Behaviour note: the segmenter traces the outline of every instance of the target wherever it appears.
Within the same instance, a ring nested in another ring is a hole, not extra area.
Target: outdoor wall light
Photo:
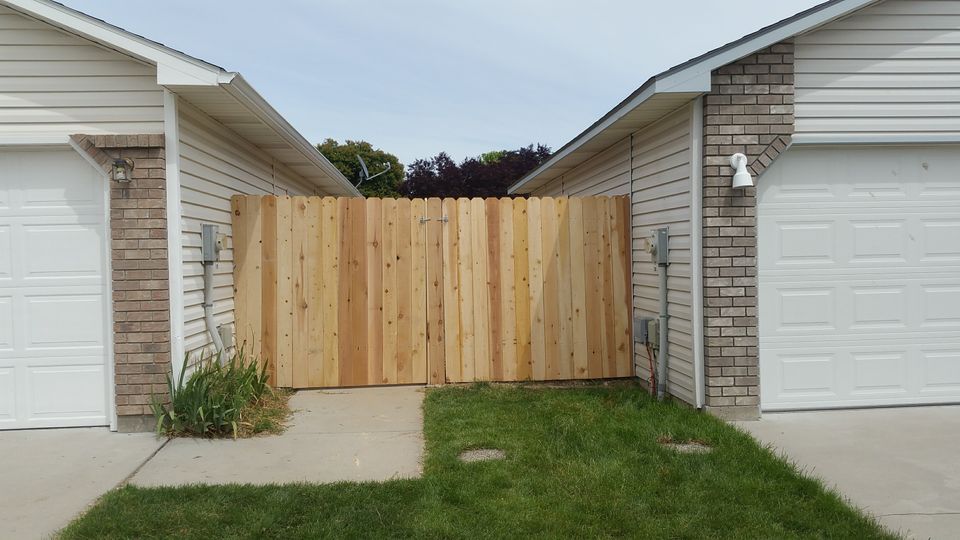
[[[135,164],[133,160],[128,158],[120,158],[114,160],[112,166],[112,177],[114,181],[121,182],[130,182],[132,172],[134,168]]]
[[[740,189],[754,186],[751,175],[747,170],[747,157],[741,153],[734,153],[730,158],[730,164],[736,171],[733,177],[732,186],[735,189]]]

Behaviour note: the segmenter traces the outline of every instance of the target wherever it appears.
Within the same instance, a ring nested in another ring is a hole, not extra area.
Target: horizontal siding
[[[230,199],[235,194],[317,194],[301,177],[277,164],[257,148],[247,144],[236,134],[181,100],[179,104],[179,145],[181,185],[184,305],[184,329],[185,349],[189,354],[211,344],[203,319],[203,267],[201,263],[201,224],[206,223],[217,224],[219,233],[226,236],[225,247],[215,269],[214,285],[215,315],[218,325],[232,325],[234,321],[233,306],[233,253]]]
[[[670,230],[670,264],[668,268],[669,352],[669,381],[670,393],[688,403],[695,403],[692,297],[691,260],[691,196],[691,165],[690,132],[692,107],[687,106],[633,135],[632,162],[632,252],[634,316],[655,317],[659,314],[659,282],[657,270],[645,249],[651,229],[668,226]],[[649,362],[644,349],[638,347],[636,361],[637,374],[646,381],[649,377]]]
[[[564,195],[569,196],[601,196],[627,195],[629,191],[629,172],[630,150],[629,136],[566,173],[541,187],[530,195],[539,197]]]
[[[61,31],[52,26],[24,16],[6,7],[0,7],[0,139],[9,141],[21,136],[66,140],[67,135],[77,133],[94,134],[109,133],[120,134],[163,133],[163,90],[156,84],[156,68]]]
[[[865,140],[908,141],[925,135],[940,138],[960,137],[960,0],[888,0],[797,38],[795,50],[796,131],[797,135],[861,137]]]

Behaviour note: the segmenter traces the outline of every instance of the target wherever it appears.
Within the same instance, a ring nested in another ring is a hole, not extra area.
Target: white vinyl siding
[[[186,353],[195,352],[211,343],[203,319],[203,268],[201,262],[201,224],[208,223],[217,225],[219,233],[226,236],[225,247],[215,268],[214,287],[215,317],[218,325],[232,325],[234,321],[233,306],[233,252],[232,248],[230,198],[237,194],[314,194],[313,189],[304,180],[275,161],[258,149],[244,142],[239,136],[180,99],[178,117],[179,127],[184,295],[184,340]]]
[[[69,134],[130,134],[163,133],[163,104],[162,89],[156,84],[156,68],[24,16],[6,7],[0,7],[0,140],[7,142],[66,141]]]
[[[859,11],[848,17],[796,38],[795,56],[796,114],[796,133],[800,141],[806,136],[814,140],[840,139],[885,142],[960,139],[960,1],[928,0],[890,0]]]
[[[686,106],[652,125],[633,134],[632,169],[632,212],[634,316],[655,318],[659,312],[659,284],[657,270],[645,248],[652,229],[669,226],[670,264],[668,268],[669,354],[668,392],[691,405],[696,402],[692,313],[691,244],[692,197],[691,188],[691,124],[692,106]],[[644,380],[649,380],[649,361],[644,348],[636,346],[636,374]]]
[[[621,141],[604,150],[560,177],[548,183],[530,194],[537,197],[566,195],[570,196],[627,195],[629,191],[629,173],[630,151],[629,136]]]

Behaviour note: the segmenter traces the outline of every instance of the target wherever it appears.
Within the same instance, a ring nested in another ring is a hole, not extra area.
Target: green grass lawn
[[[645,537],[650,538],[894,538],[813,480],[804,477],[742,433],[713,418],[676,405],[654,402],[636,385],[616,385],[552,389],[518,386],[448,387],[429,391],[424,405],[427,451],[422,479],[324,485],[193,487],[149,489],[126,487],[107,494],[99,504],[63,531],[64,538],[312,538],[316,537],[381,538]],[[702,441],[716,448],[712,453],[699,455],[678,454],[657,444],[660,437]],[[492,446],[507,451],[505,461],[462,463],[456,458],[463,449]]]

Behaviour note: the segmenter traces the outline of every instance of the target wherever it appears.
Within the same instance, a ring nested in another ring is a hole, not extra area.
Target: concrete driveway
[[[774,446],[802,469],[825,480],[855,505],[878,517],[885,526],[910,538],[960,538],[960,406],[941,406],[805,412],[765,413],[760,421],[736,423],[761,442]]]
[[[423,387],[384,387],[296,392],[289,403],[295,414],[288,429],[283,435],[234,440],[173,439],[131,479],[131,483],[142,486],[172,486],[196,483],[212,484],[245,483],[257,484],[298,482],[375,481],[420,476],[423,450],[422,413]]]
[[[163,441],[149,433],[126,434],[112,433],[107,428],[81,428],[10,431],[0,431],[0,539],[33,539],[49,537],[99,498],[102,494],[116,486],[128,477],[162,445]]]

